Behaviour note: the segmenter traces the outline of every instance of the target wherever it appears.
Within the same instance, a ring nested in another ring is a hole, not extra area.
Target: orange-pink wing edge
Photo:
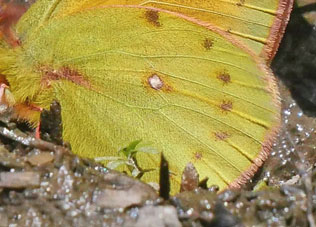
[[[280,43],[285,31],[287,25],[290,18],[290,14],[292,10],[294,2],[294,0],[280,0],[280,1],[276,14],[275,18],[268,37],[267,42],[260,55],[260,56],[266,58],[268,63],[270,63],[274,57],[279,47]]]

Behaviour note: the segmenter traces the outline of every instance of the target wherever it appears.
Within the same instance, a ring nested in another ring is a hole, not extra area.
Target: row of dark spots
[[[226,85],[231,82],[231,77],[229,73],[227,72],[222,72],[217,75],[217,79],[221,80],[222,81],[224,85]],[[207,38],[204,41],[203,46],[206,50],[210,50],[213,47],[214,43],[211,39]]]
[[[213,133],[215,141],[224,141],[231,137],[232,136],[228,133],[223,131],[218,131]],[[203,158],[203,154],[200,152],[195,152],[193,155],[193,159],[197,161],[202,159]]]
[[[231,82],[231,78],[230,74],[226,72],[223,72],[218,74],[217,78],[222,81],[225,85]],[[213,40],[212,40],[208,38],[207,37],[204,41],[203,46],[206,50],[210,50],[213,46],[214,44]]]
[[[148,78],[147,81],[150,87],[155,90],[160,90],[166,85],[160,76],[154,73],[155,74],[151,74]],[[152,24],[157,27],[161,27],[161,23],[159,21],[159,12],[154,10],[147,10],[145,16],[148,22]],[[231,82],[231,77],[229,73],[226,72],[218,74],[217,79],[218,79],[224,83],[222,84],[227,84]],[[220,106],[221,110],[226,112],[231,111],[232,107],[232,102],[230,101],[223,101],[223,102]],[[212,40],[208,38],[206,38],[203,43],[203,45],[206,50],[210,50],[213,46],[214,44]]]
[[[164,87],[165,83],[164,82],[160,76],[154,73],[148,77],[147,81],[150,87],[155,90],[160,90]],[[148,22],[157,27],[161,27],[161,23],[159,21],[159,12],[157,11],[152,10],[148,10],[145,15]],[[231,82],[231,78],[229,73],[226,72],[218,74],[217,79],[218,79],[224,83],[222,84],[227,84]],[[215,132],[214,135],[216,141],[222,141],[227,139],[231,136],[228,133],[219,131],[220,132]],[[225,112],[228,112],[232,110],[233,106],[232,101],[223,101],[220,105],[221,110]],[[207,50],[211,50],[212,46],[213,48],[214,42],[210,39],[206,38],[203,43],[203,47]],[[200,160],[203,158],[203,154],[200,152],[195,152],[194,155],[194,159],[196,160]]]
[[[148,22],[156,27],[161,27],[161,24],[159,20],[159,12],[154,10],[147,10],[145,14],[145,17]],[[211,50],[212,46],[213,48],[214,43],[212,39],[206,38],[203,43],[203,47],[207,50]]]
[[[159,21],[159,12],[154,10],[147,10],[145,14],[145,17],[148,22],[156,27],[160,27],[161,25],[161,23]],[[213,40],[206,38],[203,43],[203,45],[206,50],[210,50],[213,46]]]
[[[157,27],[161,27],[161,23],[159,21],[159,12],[154,10],[147,10],[145,16],[148,22],[152,24]],[[220,80],[225,84],[227,84],[231,82],[231,78],[229,74],[225,72],[223,73],[221,73],[216,77]],[[211,50],[214,44],[213,40],[209,38],[205,38],[203,43],[203,47],[207,50]]]
[[[169,91],[169,92],[172,91],[172,88],[164,82],[164,81],[161,76],[160,76],[156,73],[152,73],[147,79],[147,83],[149,86],[151,88],[158,91],[158,90]],[[230,112],[233,108],[233,102],[229,100],[223,100],[221,104],[219,105],[220,109],[224,112]],[[228,80],[227,77],[228,75],[224,74],[226,75],[219,75],[225,79],[223,80]]]
[[[154,25],[158,27],[162,25],[160,24],[159,19],[159,12],[154,10],[148,10],[147,9],[146,14],[147,21]],[[213,47],[214,43],[212,39],[208,38],[205,38],[203,43],[203,47],[207,50],[209,50]],[[227,73],[220,73],[217,78],[221,80],[226,83],[229,83],[230,81],[230,75]]]

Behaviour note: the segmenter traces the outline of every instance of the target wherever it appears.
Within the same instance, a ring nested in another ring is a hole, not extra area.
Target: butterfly
[[[128,5],[110,6],[111,1],[85,1],[75,2],[71,0],[38,0],[16,25],[15,32],[21,44],[14,48],[2,43],[0,50],[0,73],[5,76],[16,102],[15,109],[20,119],[26,119],[34,125],[38,125],[40,113],[38,109],[47,109],[53,100],[58,100],[62,106],[63,133],[64,139],[70,142],[75,153],[90,158],[116,155],[117,149],[128,142],[141,139],[152,143],[159,151],[163,152],[169,162],[173,192],[178,190],[183,168],[189,161],[195,165],[201,178],[209,177],[210,184],[217,184],[221,188],[238,187],[250,178],[267,157],[279,126],[280,108],[277,85],[266,63],[266,59],[258,56],[249,45],[234,36],[231,28],[229,32],[221,27],[183,13],[154,7],[153,1],[139,5]],[[144,174],[143,179],[148,182],[158,182],[159,157],[144,153],[138,154],[137,159],[143,168],[156,170]]]

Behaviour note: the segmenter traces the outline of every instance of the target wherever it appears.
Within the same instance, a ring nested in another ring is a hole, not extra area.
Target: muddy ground
[[[316,172],[314,168],[316,161],[316,82],[316,32],[315,25],[307,23],[301,15],[308,9],[294,10],[285,36],[272,66],[279,79],[282,103],[282,118],[283,126],[275,143],[270,157],[252,180],[240,190],[228,190],[218,194],[216,186],[188,191],[169,197],[167,192],[161,191],[161,198],[152,187],[117,172],[108,169],[92,160],[77,157],[70,152],[69,145],[64,143],[61,138],[59,108],[58,104],[54,103],[51,110],[44,113],[41,134],[43,140],[35,139],[34,132],[27,125],[15,122],[11,118],[11,110],[5,106],[0,106],[0,180],[0,226],[145,226],[233,226],[315,226],[316,210]]]

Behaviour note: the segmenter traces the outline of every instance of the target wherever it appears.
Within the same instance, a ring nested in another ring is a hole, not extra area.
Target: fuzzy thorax
[[[29,66],[35,65],[33,64],[31,56],[25,56],[22,46],[11,48],[2,43],[0,46],[0,68],[1,82],[9,86],[9,90],[10,90],[14,98],[15,102],[14,107],[17,118],[29,121],[31,124],[36,125],[38,124],[40,116],[40,110],[48,106],[51,100],[42,100],[43,95],[48,97],[45,91],[40,87],[41,73],[30,69],[35,69]]]

